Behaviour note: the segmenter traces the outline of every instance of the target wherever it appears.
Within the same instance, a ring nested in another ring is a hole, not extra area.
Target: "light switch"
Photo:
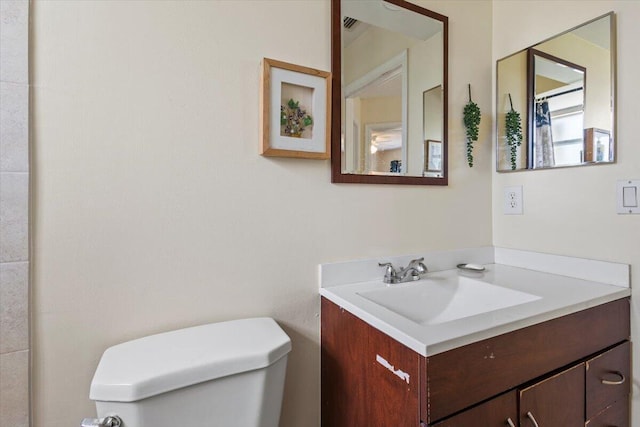
[[[640,214],[639,196],[640,180],[620,180],[617,184],[617,212],[620,214]]]
[[[623,189],[623,207],[638,207],[638,201],[637,194],[638,188],[634,186],[624,186]]]

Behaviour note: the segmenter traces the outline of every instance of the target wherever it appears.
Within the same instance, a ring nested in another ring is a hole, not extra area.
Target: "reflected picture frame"
[[[586,163],[609,162],[613,160],[614,156],[613,151],[613,144],[610,131],[596,128],[589,128],[584,130],[584,135],[583,139],[584,143],[583,154],[583,161]]]
[[[443,154],[442,141],[432,140],[425,140],[424,147],[424,173],[443,173]]]
[[[307,67],[263,57],[261,70],[260,107],[260,152],[262,156],[318,159],[330,159],[331,73]]]

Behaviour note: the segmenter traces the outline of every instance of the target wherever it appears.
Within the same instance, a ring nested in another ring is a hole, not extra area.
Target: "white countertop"
[[[502,264],[485,264],[486,269],[483,273],[468,272],[456,269],[438,271],[425,275],[423,280],[410,283],[418,284],[432,278],[440,279],[460,275],[491,284],[538,296],[537,300],[518,305],[439,324],[420,324],[381,306],[360,295],[360,293],[387,287],[382,281],[382,273],[379,280],[321,287],[319,294],[353,314],[367,323],[424,356],[430,356],[472,343],[556,318],[629,296],[631,292],[629,286],[622,286],[526,269]]]

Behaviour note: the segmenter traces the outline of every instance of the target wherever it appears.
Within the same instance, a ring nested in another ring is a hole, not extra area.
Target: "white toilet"
[[[253,318],[204,325],[150,336],[113,346],[104,352],[91,383],[90,398],[95,401],[99,418],[118,416],[125,427],[278,427],[284,384],[287,356],[291,349],[291,340],[272,318]]]

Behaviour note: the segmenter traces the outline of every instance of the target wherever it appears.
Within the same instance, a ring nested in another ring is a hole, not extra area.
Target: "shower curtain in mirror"
[[[551,124],[551,119],[548,102],[545,100],[536,102],[535,127],[535,140],[534,151],[535,161],[534,166],[535,168],[546,167],[551,167],[555,165],[554,152]]]

